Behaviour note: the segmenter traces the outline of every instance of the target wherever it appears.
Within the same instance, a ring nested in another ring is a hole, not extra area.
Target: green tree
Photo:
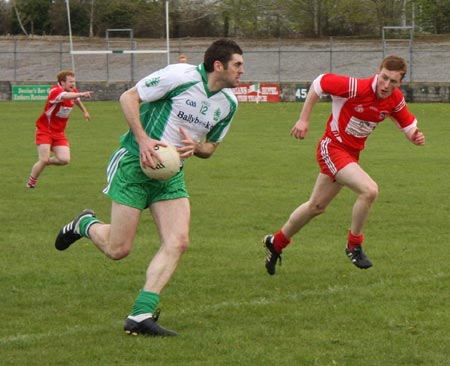
[[[166,32],[165,21],[165,1],[153,1],[137,0],[133,10],[134,16],[134,21],[132,25],[136,37],[142,37],[161,38],[165,37]]]
[[[170,3],[170,19],[171,37],[206,37],[210,36],[214,37],[223,35],[223,21],[221,16],[222,8],[222,1],[210,1],[182,0],[172,0]]]
[[[23,28],[30,34],[47,34],[51,33],[52,26],[50,17],[49,16],[49,12],[51,5],[51,1],[45,0],[15,0],[14,5],[16,8],[12,20],[12,27],[13,32],[18,31],[18,28]]]
[[[439,34],[450,33],[450,0],[415,0],[415,7],[416,21],[421,30],[430,33]]]
[[[329,10],[331,7],[330,3],[334,3],[334,1],[326,0],[286,0],[286,7],[285,11],[289,20],[291,26],[295,33],[307,36],[318,37],[325,35],[324,29],[326,29],[329,16]]]
[[[269,0],[262,0],[258,1],[248,0],[226,0],[217,2],[217,13],[221,17],[217,19],[217,23],[222,25],[222,32],[223,36],[244,37],[279,37],[281,34],[289,34],[289,21],[286,15],[288,13],[287,8],[288,0],[279,0],[276,2]]]
[[[8,34],[9,33],[11,17],[11,10],[9,2],[4,0],[0,0],[0,33],[4,35]]]
[[[69,6],[72,34],[79,36],[87,36],[89,31],[89,4],[90,0],[69,0]],[[53,0],[49,12],[48,16],[51,21],[51,33],[59,35],[68,35],[69,31],[68,26],[68,22],[67,5],[66,0]]]
[[[134,34],[138,37],[162,37],[165,33],[164,1],[126,0],[96,0],[94,6],[94,12],[96,16],[93,26],[93,31],[96,36],[104,36],[107,29],[133,29]]]
[[[96,9],[102,9],[102,11],[98,13],[98,17],[95,23],[97,29],[96,34],[103,37],[105,33],[108,28],[120,29],[127,28],[133,28],[133,7],[130,1],[112,0],[113,1],[100,0],[96,0]]]
[[[258,0],[170,0],[170,37],[203,37],[207,36],[252,37],[296,37],[303,36],[312,37],[335,36],[380,36],[382,26],[402,26],[415,24],[417,31],[439,34],[450,33],[450,0]],[[70,11],[73,36],[104,36],[107,29],[132,28],[136,37],[146,37],[159,38],[165,36],[165,8],[166,0],[70,0]],[[66,0],[0,0],[0,32],[16,34],[59,34],[66,35],[68,31],[67,21]]]

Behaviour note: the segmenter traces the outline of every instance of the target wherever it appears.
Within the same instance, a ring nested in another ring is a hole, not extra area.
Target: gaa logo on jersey
[[[357,105],[359,106],[355,106],[354,110],[358,113],[363,113],[364,109],[362,105]]]
[[[380,119],[383,120],[388,116],[388,112],[387,111],[383,111],[381,112],[380,113]]]
[[[221,116],[221,112],[220,108],[219,108],[215,110],[213,115],[213,119],[216,123],[217,122],[219,121]]]
[[[160,77],[156,77],[146,81],[145,84],[146,87],[153,87],[158,85],[160,81]]]

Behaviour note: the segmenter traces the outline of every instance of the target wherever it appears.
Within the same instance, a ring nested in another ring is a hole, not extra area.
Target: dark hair
[[[205,53],[204,58],[204,64],[206,72],[210,72],[214,71],[214,61],[220,61],[224,66],[226,70],[228,62],[232,59],[233,54],[237,54],[242,55],[243,51],[235,41],[228,39],[222,38],[212,43],[208,48]]]
[[[407,71],[407,64],[405,60],[401,57],[393,55],[392,55],[385,57],[381,63],[380,68],[380,70],[384,68],[390,71],[399,71],[402,77],[402,80],[405,75]]]

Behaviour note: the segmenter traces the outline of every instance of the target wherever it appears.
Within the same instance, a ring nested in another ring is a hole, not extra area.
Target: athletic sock
[[[160,295],[146,290],[141,290],[138,295],[136,299],[132,309],[130,315],[131,316],[135,317],[141,314],[152,314],[154,313],[160,298]]]
[[[32,176],[32,175],[29,176],[28,185],[33,187],[36,186],[37,182],[37,178]]]
[[[95,217],[85,217],[80,221],[79,226],[80,235],[81,235],[84,237],[90,238],[89,234],[88,232],[91,225],[95,223],[102,223],[100,220]]]
[[[353,250],[356,246],[361,246],[363,242],[364,238],[364,235],[362,234],[357,236],[351,233],[351,232],[349,229],[348,236],[348,248],[349,250]]]
[[[291,239],[285,236],[281,229],[276,233],[274,234],[273,239],[273,245],[275,250],[279,253],[281,253],[283,249],[287,246],[288,246],[291,241]]]
[[[152,317],[153,314],[151,313],[143,313],[145,314],[140,314],[136,316],[129,315],[127,318],[139,323],[147,319]]]

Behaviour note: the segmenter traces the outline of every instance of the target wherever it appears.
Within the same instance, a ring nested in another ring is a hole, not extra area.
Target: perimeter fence
[[[245,72],[241,81],[284,82],[311,81],[320,73],[330,72],[368,78],[377,71],[381,60],[385,55],[396,54],[405,58],[409,64],[407,81],[420,82],[449,82],[450,41],[413,41],[411,48],[400,44],[387,47],[379,40],[337,40],[331,39],[323,40],[237,40],[244,50]],[[101,81],[114,82],[119,81],[134,82],[154,71],[167,65],[167,54],[124,54],[123,50],[146,50],[165,49],[165,40],[134,40],[131,46],[129,40],[123,40],[124,45],[121,49],[120,40],[116,41],[110,54],[92,54],[74,55],[70,53],[70,45],[67,39],[47,37],[30,38],[0,38],[0,81],[20,82],[29,81],[53,81],[57,72],[63,69],[75,69],[77,81]],[[170,42],[170,62],[176,63],[180,54],[186,54],[189,63],[198,64],[202,62],[204,51],[214,39],[177,39]],[[73,42],[73,51],[96,51],[109,49],[103,40],[80,39]]]

